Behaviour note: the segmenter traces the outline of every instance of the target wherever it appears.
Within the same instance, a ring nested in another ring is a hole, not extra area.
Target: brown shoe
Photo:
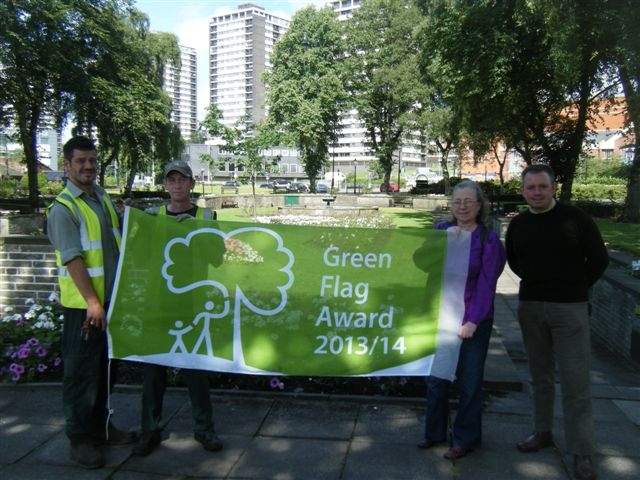
[[[452,446],[443,456],[444,458],[450,460],[456,460],[462,458],[468,454],[473,450],[467,448]]]
[[[591,456],[587,455],[574,455],[574,478],[578,480],[596,480],[596,475],[592,461]]]
[[[553,445],[553,440],[551,432],[534,432],[528,437],[523,441],[517,444],[517,449],[522,452],[528,453],[532,452],[536,452],[542,449]]]
[[[99,450],[94,446],[88,443],[80,443],[72,442],[70,448],[70,458],[82,467],[88,469],[95,469],[103,467],[105,464],[104,458]]]

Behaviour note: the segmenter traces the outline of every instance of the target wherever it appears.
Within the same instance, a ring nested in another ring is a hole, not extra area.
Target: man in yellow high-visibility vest
[[[116,429],[109,420],[108,401],[108,355],[106,330],[106,310],[114,282],[120,243],[120,223],[116,209],[105,191],[95,184],[97,173],[97,152],[93,140],[83,136],[77,136],[70,139],[63,147],[64,165],[67,177],[66,186],[47,210],[47,232],[55,251],[61,302],[64,309],[64,324],[62,340],[62,351],[64,372],[63,385],[63,404],[65,419],[65,431],[70,441],[70,458],[84,468],[99,468],[106,464],[99,445],[120,445],[135,442],[136,434]]]
[[[161,365],[146,364],[144,374],[141,423],[142,429],[140,439],[131,452],[138,456],[147,456],[160,444],[163,425],[162,416],[163,398],[166,386],[166,367]],[[147,208],[147,213],[172,216],[179,221],[190,218],[206,220],[216,220],[216,212],[196,205],[191,202],[191,192],[195,185],[192,170],[186,162],[178,160],[169,163],[165,168],[163,186],[170,196],[170,201],[166,206]],[[194,422],[194,437],[207,451],[220,451],[224,445],[215,432],[212,417],[212,407],[209,395],[209,381],[207,372],[193,369],[182,369],[182,373],[188,388]]]

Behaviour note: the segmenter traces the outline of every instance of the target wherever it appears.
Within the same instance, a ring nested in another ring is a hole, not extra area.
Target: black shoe
[[[436,445],[440,443],[443,443],[445,441],[436,441],[428,439],[425,439],[420,441],[416,444],[417,448],[424,449],[429,449]]]
[[[596,480],[596,475],[592,461],[591,456],[587,455],[574,455],[574,475],[575,479],[580,480]]]
[[[223,447],[223,443],[215,433],[211,431],[204,432],[198,432],[194,433],[194,439],[203,445],[204,449],[210,451],[220,451]]]
[[[78,443],[72,442],[70,448],[70,458],[82,467],[88,469],[95,469],[103,467],[105,464],[104,458],[100,451],[93,445],[89,443]]]
[[[151,432],[143,432],[140,437],[136,445],[133,447],[132,452],[133,455],[143,457],[149,455],[155,448],[155,447],[161,443],[161,435],[160,431],[156,430]]]
[[[553,445],[553,440],[551,432],[534,432],[523,441],[517,444],[517,449],[520,451],[525,453],[536,452],[542,449]]]

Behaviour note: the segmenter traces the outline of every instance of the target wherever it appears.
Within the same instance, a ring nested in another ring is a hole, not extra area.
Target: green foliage
[[[7,178],[0,178],[0,197],[12,197],[16,194],[16,190],[18,187],[18,183],[16,180]]]
[[[44,173],[40,172],[37,176],[38,182],[38,191],[43,195],[56,195],[62,191],[64,187],[63,182],[49,181]],[[21,179],[19,185],[21,191],[28,191],[29,186],[28,179],[25,174]]]
[[[347,55],[345,61],[350,99],[365,127],[368,147],[378,160],[384,171],[384,182],[389,182],[395,160],[394,154],[400,147],[412,113],[420,102],[424,101],[421,78],[418,66],[419,49],[413,35],[415,21],[419,14],[412,1],[388,0],[371,0],[363,4],[345,24]]]
[[[25,382],[50,379],[61,370],[61,340],[63,320],[62,315],[62,310],[54,295],[43,305],[38,304],[31,300],[27,300],[28,310],[23,314],[17,313],[8,308],[4,309],[3,315],[0,319],[0,381]]]
[[[602,183],[602,178],[608,178],[612,179],[611,184],[614,184],[613,179],[617,179],[616,184],[626,184],[628,178],[630,173],[630,165],[623,162],[620,157],[610,159],[590,158],[582,158],[576,174],[576,181],[587,184],[592,183]]]
[[[344,86],[346,80],[343,74],[342,61],[345,49],[340,27],[335,13],[328,7],[318,11],[313,7],[306,7],[295,14],[289,28],[276,45],[271,60],[274,68],[264,76],[268,88],[269,124],[267,129],[287,139],[300,150],[305,171],[310,180],[312,192],[315,188],[315,181],[328,159],[329,146],[336,140],[336,133],[339,127],[340,113],[344,109],[347,96]]]
[[[627,191],[625,185],[613,185],[605,184],[601,185],[595,184],[586,185],[580,184],[574,184],[573,191],[573,200],[592,200],[597,199],[623,203],[625,199]]]

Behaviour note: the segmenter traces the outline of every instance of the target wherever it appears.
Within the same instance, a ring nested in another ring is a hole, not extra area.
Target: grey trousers
[[[538,302],[520,301],[518,309],[518,316],[524,344],[527,351],[533,390],[534,412],[534,426],[536,431],[552,431],[554,415],[555,379],[554,367],[556,366],[561,387],[565,437],[568,451],[575,455],[591,455],[595,451],[590,376],[590,356],[591,352],[588,307],[586,302],[572,303]]]

